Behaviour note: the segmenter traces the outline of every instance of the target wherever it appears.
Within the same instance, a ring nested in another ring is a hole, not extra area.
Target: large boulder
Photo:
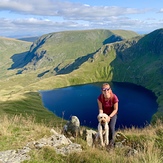
[[[67,124],[65,124],[63,128],[62,133],[63,134],[67,136],[71,136],[76,137],[79,135],[80,135],[80,122],[77,116],[72,116],[70,120],[70,121],[67,122]]]

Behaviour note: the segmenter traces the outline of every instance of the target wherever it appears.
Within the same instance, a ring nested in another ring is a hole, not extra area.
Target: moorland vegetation
[[[47,90],[69,86],[90,83],[107,81],[128,82],[140,85],[152,91],[157,96],[158,109],[157,113],[153,115],[150,125],[143,129],[138,129],[134,128],[128,129],[124,129],[122,132],[131,139],[132,145],[139,144],[143,145],[137,149],[141,151],[137,156],[132,157],[125,156],[125,149],[117,149],[109,152],[88,148],[82,140],[75,140],[83,144],[83,150],[82,154],[73,154],[64,158],[58,155],[51,149],[44,149],[38,152],[34,151],[31,153],[33,162],[79,162],[79,157],[82,162],[149,162],[162,162],[163,140],[162,124],[163,118],[163,53],[163,29],[159,29],[145,35],[139,35],[133,31],[115,30],[100,30],[70,31],[60,32],[43,35],[33,42],[24,41],[7,38],[0,38],[0,93],[0,113],[1,117],[0,150],[4,150],[22,147],[25,143],[31,139],[36,139],[46,135],[52,127],[58,129],[58,126],[62,127],[62,125],[65,121],[46,109],[43,105],[38,90]]]

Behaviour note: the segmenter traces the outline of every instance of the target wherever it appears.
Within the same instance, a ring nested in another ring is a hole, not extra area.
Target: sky
[[[76,30],[101,29],[106,29],[111,30],[116,29],[129,30],[134,31],[138,33],[143,34],[149,33],[155,30],[163,27],[163,0],[0,0],[0,37],[13,37],[17,38],[22,37],[39,36],[53,32]]]

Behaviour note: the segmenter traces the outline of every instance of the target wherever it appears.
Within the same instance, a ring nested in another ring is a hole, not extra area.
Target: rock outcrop
[[[20,163],[26,160],[30,160],[30,156],[27,154],[33,149],[38,149],[38,150],[44,147],[49,146],[47,147],[52,147],[56,152],[58,154],[66,155],[71,153],[74,152],[81,152],[82,150],[82,149],[80,144],[73,143],[70,139],[65,137],[64,135],[58,133],[53,129],[51,129],[52,136],[48,138],[43,138],[37,141],[35,141],[27,143],[27,145],[21,149],[15,150],[0,151],[0,163]]]
[[[57,132],[53,129],[51,129],[51,136],[47,138],[43,138],[39,140],[35,141],[29,142],[21,149],[14,150],[0,151],[0,163],[20,163],[26,160],[30,160],[30,157],[29,152],[34,149],[38,150],[44,147],[50,147],[54,149],[57,154],[59,154],[64,155],[64,156],[74,152],[82,152],[82,148],[80,144],[74,143],[70,139],[76,140],[74,138],[78,136],[84,140],[86,141],[88,146],[93,147],[100,147],[100,143],[96,146],[95,145],[95,138],[97,133],[96,131],[91,129],[87,129],[83,127],[81,129],[79,120],[77,116],[72,116],[71,120],[63,127],[63,130],[61,134]],[[136,150],[128,146],[127,146],[126,142],[128,141],[126,136],[123,133],[117,132],[115,137],[116,141],[115,147],[118,148],[126,148],[126,155],[133,155],[138,154]]]

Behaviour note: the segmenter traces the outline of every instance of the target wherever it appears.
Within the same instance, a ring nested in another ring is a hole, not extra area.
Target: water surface
[[[72,115],[76,115],[79,119],[82,125],[89,126],[87,127],[97,128],[98,123],[97,118],[98,113],[97,98],[101,92],[101,87],[102,83],[98,83],[94,84],[88,84],[84,85],[74,86],[46,91],[40,91],[41,95],[44,106],[51,111],[57,115],[57,116],[62,117],[68,121]],[[153,114],[157,112],[157,107],[156,98],[152,92],[142,87],[133,84],[125,83],[111,83],[112,91],[118,96],[119,100],[119,106],[118,117],[117,121],[116,128],[130,127],[134,126],[139,128],[149,124],[151,120]]]

